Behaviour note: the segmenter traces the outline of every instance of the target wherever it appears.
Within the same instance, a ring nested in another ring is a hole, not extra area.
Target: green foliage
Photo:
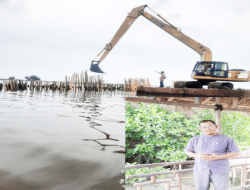
[[[126,133],[127,150],[126,159],[128,158],[132,158],[139,163],[147,163],[169,161],[185,161],[188,157],[184,154],[183,150],[190,138],[199,134],[199,131],[197,127],[199,121],[193,121],[183,114],[177,111],[164,110],[158,105],[153,105],[147,106],[144,104],[140,103],[138,108],[134,108],[129,104],[127,104],[125,117],[126,119],[126,123],[125,127]],[[128,142],[133,142],[134,146],[130,143]]]
[[[222,133],[232,138],[233,138],[237,145],[245,146],[249,146],[250,144],[250,118],[242,115],[241,114],[240,112],[231,112],[230,114],[222,112]]]
[[[14,80],[16,78],[14,77],[9,77],[9,80]]]
[[[193,137],[200,134],[198,127],[201,120],[215,120],[215,111],[213,110],[196,111],[191,119],[189,117],[180,112],[176,111],[165,110],[158,105],[146,105],[140,102],[138,107],[134,107],[128,103],[126,105],[125,120],[126,142],[126,163],[132,163],[137,162],[138,164],[163,162],[184,161],[189,157],[185,155],[183,151],[188,141]],[[250,145],[250,118],[244,116],[239,112],[226,112],[222,111],[222,127],[223,135],[226,135],[234,139],[237,145]],[[153,169],[141,169],[139,170],[126,170],[126,175],[132,175],[132,173],[136,174],[146,172],[153,172]],[[131,183],[131,180],[127,181]]]
[[[222,134],[230,137],[235,141],[238,146],[249,146],[250,144],[250,118],[245,116],[240,113],[242,112],[226,112],[222,111],[221,116],[222,114],[221,118]],[[197,119],[201,121],[201,120],[210,119],[215,121],[215,111],[213,110],[205,110],[201,112],[197,112],[192,119],[197,120]]]

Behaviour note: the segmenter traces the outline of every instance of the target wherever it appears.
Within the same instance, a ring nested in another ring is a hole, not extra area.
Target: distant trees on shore
[[[32,76],[26,76],[25,79],[30,81],[35,80],[41,80],[41,78],[35,75],[30,75]],[[19,80],[23,80],[21,79],[16,79],[16,78],[12,76],[7,79],[1,79],[0,77],[0,80],[16,80],[14,79]]]
[[[32,75],[28,77],[27,75],[25,78],[26,79],[30,81],[33,80],[41,80],[40,77],[39,77],[35,75]]]

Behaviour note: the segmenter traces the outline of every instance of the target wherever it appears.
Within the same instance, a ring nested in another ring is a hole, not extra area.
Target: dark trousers
[[[164,85],[163,81],[160,81],[160,87],[164,87]]]

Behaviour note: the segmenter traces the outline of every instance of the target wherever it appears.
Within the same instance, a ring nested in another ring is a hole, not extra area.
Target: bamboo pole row
[[[118,90],[127,91],[131,91],[133,92],[137,90],[137,88],[142,86],[145,87],[151,87],[151,85],[148,78],[146,79],[141,78],[139,79],[131,79],[133,78],[124,79],[124,84],[116,84],[104,83],[103,78],[103,76],[88,76],[87,69],[85,72],[77,73],[73,73],[71,77],[65,76],[65,78],[64,82],[47,81],[43,81],[37,80],[33,81],[15,80],[3,81],[3,85],[1,82],[0,85],[0,90],[4,89],[5,91],[8,90],[14,91],[21,90],[27,90],[29,86],[29,90],[34,90],[39,91],[44,89],[45,90],[57,90],[61,91],[65,90],[66,91],[70,90],[75,91],[80,90],[84,92],[85,91],[103,91],[101,90],[107,91],[105,90],[111,91]],[[27,84],[30,83],[29,85]]]
[[[136,91],[138,87],[151,87],[151,86],[150,82],[148,78],[147,79],[139,78],[141,79],[136,78],[138,79],[127,78],[129,79],[124,79],[124,91],[130,91],[134,92]]]
[[[103,83],[103,81],[97,80],[95,79],[97,78],[90,78],[88,83],[83,83],[75,80],[71,81],[69,78],[65,77],[65,82],[53,82],[33,81],[27,81],[18,83],[15,81],[3,81],[3,83],[0,83],[0,90],[4,89],[4,91],[12,90],[10,91],[27,90],[28,88],[31,90],[41,91],[42,90],[57,90],[61,91],[64,90],[66,91],[71,90],[75,91],[79,90],[84,91],[102,91],[102,90],[106,91],[106,90],[110,91],[119,90],[123,90],[123,84],[115,84]]]
[[[100,77],[99,75],[97,76],[88,76],[88,74],[86,70],[84,74],[84,72],[80,73],[73,73],[71,77],[65,77],[65,82],[67,85],[67,89],[69,90],[78,91],[76,90],[89,91],[100,91],[104,90],[104,91],[108,90],[110,91],[119,90],[123,90],[123,84],[114,84],[104,83],[103,78],[103,76]]]
[[[27,90],[27,89],[39,91],[43,90],[55,90],[64,91],[62,90],[69,91],[67,90],[74,91],[80,90],[83,91],[105,91],[124,90],[124,84],[116,84],[104,83],[103,78],[103,76],[88,76],[87,69],[85,72],[77,73],[73,73],[71,77],[65,76],[65,81],[61,82],[49,81],[42,81],[38,80],[32,81],[15,80],[3,81],[3,85],[1,82],[0,85],[0,91],[3,87],[5,91],[9,90],[13,91],[22,90]]]
[[[0,90],[4,89],[5,91],[9,90],[13,91],[22,90],[27,90],[28,81],[25,81],[25,82],[22,80],[10,80],[8,81],[3,81],[3,83],[0,83]]]

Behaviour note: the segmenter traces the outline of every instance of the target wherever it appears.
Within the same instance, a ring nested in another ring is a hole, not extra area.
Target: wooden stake
[[[30,90],[33,90],[33,81],[34,83],[33,79],[30,83]]]
[[[221,134],[222,134],[221,121],[221,110],[216,110],[216,124],[218,127],[218,133]],[[220,97],[216,97],[216,103],[217,105],[221,105],[221,98]]]
[[[102,92],[103,82],[103,76],[102,74],[101,86],[101,90]]]
[[[10,81],[11,92],[12,90],[13,92],[13,86],[12,82],[14,81]]]
[[[97,88],[99,92],[99,75],[97,75]]]
[[[76,72],[75,79],[75,92],[77,89],[77,76],[78,76]]]
[[[200,105],[201,104],[200,97],[195,97],[195,104],[199,104]]]
[[[72,80],[73,76],[72,75],[70,82],[70,86],[69,90],[73,89],[72,88]]]
[[[65,76],[65,91],[67,91],[67,76]]]
[[[233,97],[233,108],[238,108],[239,98],[237,97]]]
[[[152,87],[151,86],[149,79],[147,77],[147,83],[148,87]]]
[[[85,85],[84,76],[84,72],[82,70],[82,91],[85,92]]]

